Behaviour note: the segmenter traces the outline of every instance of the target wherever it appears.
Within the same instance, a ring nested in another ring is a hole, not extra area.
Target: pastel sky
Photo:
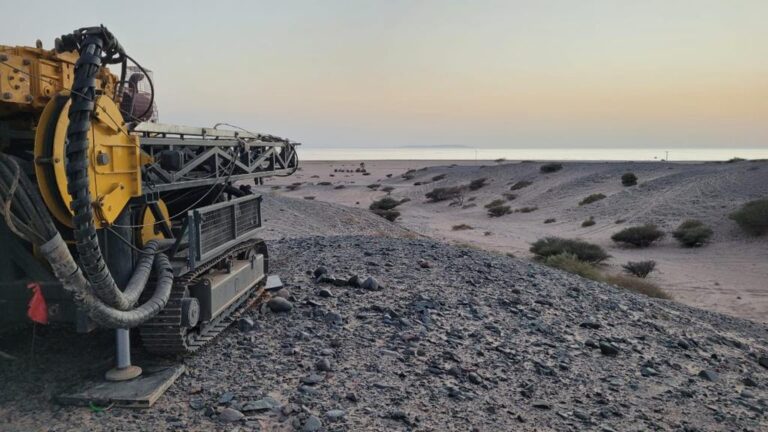
[[[38,37],[50,48],[55,37],[79,27],[105,23],[132,56],[154,71],[161,122],[205,126],[224,120],[253,130],[286,136],[312,147],[369,147],[422,145],[463,145],[478,147],[768,147],[768,0],[709,0],[435,1],[173,1],[73,2],[35,0],[34,7],[6,8],[0,31],[0,44],[32,46]]]

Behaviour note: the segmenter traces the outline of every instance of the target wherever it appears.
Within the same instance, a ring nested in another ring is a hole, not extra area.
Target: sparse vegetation
[[[379,188],[381,185],[382,184],[374,183],[376,184],[371,184],[367,185],[367,188],[374,190]]]
[[[282,187],[279,185],[274,185],[270,187],[272,188],[270,189],[274,190],[278,190]]]
[[[542,165],[540,168],[540,172],[545,173],[553,173],[558,171],[562,169],[563,165],[560,163],[549,163]]]
[[[494,161],[494,162],[499,163],[501,163],[505,161],[506,159],[502,157],[503,158],[499,158],[495,160]]]
[[[622,266],[627,273],[631,274],[640,278],[645,278],[654,270],[656,266],[656,262],[652,260],[647,260],[645,261],[634,262],[632,261],[628,262]]]
[[[686,220],[673,232],[673,236],[683,247],[699,247],[705,244],[713,234],[713,230],[707,226],[702,222],[698,220]]]
[[[637,177],[634,173],[629,172],[622,175],[621,180],[623,186],[627,186],[627,187],[636,185],[637,183],[638,178]]]
[[[504,205],[506,201],[502,199],[497,199],[485,205],[484,207],[488,209],[489,208],[496,207]]]
[[[539,257],[544,258],[565,253],[575,255],[579,260],[591,263],[599,263],[610,257],[601,246],[576,239],[567,239],[556,237],[547,237],[538,240],[531,245],[530,251]]]
[[[462,209],[466,209],[475,207],[478,205],[475,203],[469,203],[462,206]]]
[[[433,177],[432,176],[432,181],[434,182],[442,180],[446,178],[446,174],[440,174]]]
[[[383,188],[380,190],[387,193],[391,193],[395,188],[392,186],[387,186]]]
[[[650,297],[662,299],[671,299],[670,295],[656,285],[636,277],[621,275],[607,275],[603,278],[605,282],[627,290],[642,294]]]
[[[308,200],[315,200],[315,196],[304,196],[303,199]]]
[[[587,227],[595,225],[596,223],[593,217],[589,217],[589,218],[585,220],[581,223],[581,227]]]
[[[576,255],[569,253],[563,253],[547,257],[542,261],[545,265],[563,270],[568,272],[573,273],[588,279],[599,281],[601,278],[601,274],[593,264],[579,259]]]
[[[647,225],[637,226],[626,228],[612,235],[611,238],[614,242],[620,243],[624,243],[638,247],[648,247],[654,242],[664,237],[665,233],[652,224],[645,224]]]
[[[285,187],[285,188],[290,191],[294,191],[300,188],[302,184],[303,183],[294,183],[292,184]]]
[[[725,162],[728,163],[733,163],[742,162],[746,160],[746,159],[738,157],[734,157]]]
[[[517,182],[511,186],[510,190],[515,191],[515,190],[519,190],[529,186],[533,184],[531,181],[522,180]]]
[[[527,206],[525,207],[519,208],[515,210],[515,213],[530,213],[535,211],[538,210],[538,207],[532,206]]]
[[[511,209],[510,206],[506,205],[499,205],[497,206],[488,208],[488,213],[489,217],[500,217],[505,215],[511,213]]]
[[[746,203],[738,210],[730,214],[729,218],[735,221],[743,230],[752,235],[758,236],[768,233],[768,198],[751,201]]]
[[[618,219],[613,223],[618,224],[622,224],[626,222],[626,220],[624,219]]]
[[[549,218],[544,220],[544,224],[556,223],[556,219],[554,218]]]
[[[385,211],[394,209],[403,202],[387,196],[379,200],[375,201],[370,204],[369,209],[373,211],[379,210],[383,210]]]
[[[438,202],[455,199],[459,198],[463,194],[464,188],[460,186],[455,186],[449,187],[436,188],[424,195],[431,202]]]
[[[412,180],[414,177],[415,179],[415,171],[413,170],[409,170],[400,176],[406,180]]]
[[[509,193],[504,193],[503,196],[507,201],[511,201],[516,199],[517,197],[517,195],[513,193],[511,193],[507,192]]]
[[[469,190],[474,191],[479,189],[487,185],[486,180],[488,179],[484,178],[477,178],[479,179],[472,180],[469,184],[468,186]]]
[[[344,189],[346,186],[342,184],[335,186],[334,189]]]
[[[401,214],[399,211],[395,210],[388,210],[379,209],[375,210],[372,210],[373,213],[386,219],[390,221],[390,222],[394,222],[400,215]]]
[[[320,186],[328,186],[332,185],[332,183],[328,181],[324,181],[316,183]]]
[[[459,225],[454,225],[452,228],[453,231],[470,230],[474,229],[473,227],[467,224],[457,224]]]
[[[606,198],[606,195],[605,195],[601,193],[596,193],[588,196],[584,198],[579,202],[579,206],[587,205]]]

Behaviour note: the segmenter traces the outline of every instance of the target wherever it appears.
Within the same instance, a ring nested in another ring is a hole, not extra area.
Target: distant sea
[[[431,147],[373,148],[313,148],[302,145],[298,150],[300,159],[307,161],[366,160],[494,160],[502,158],[512,161],[517,160],[557,160],[580,161],[646,161],[663,160],[668,157],[670,161],[722,161],[737,157],[747,159],[768,159],[768,143],[765,148],[729,148],[725,149],[713,148],[698,149],[692,148],[679,148],[671,149],[667,152],[663,149],[619,149],[597,148],[524,148],[507,149],[497,148]]]

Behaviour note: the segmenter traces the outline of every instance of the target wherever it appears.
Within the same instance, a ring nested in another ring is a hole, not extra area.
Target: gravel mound
[[[7,386],[0,404],[0,430],[12,430],[18,424],[53,430],[90,430],[393,431],[525,431],[766,430],[768,363],[765,326],[663,300],[650,299],[521,260],[427,240],[362,236],[340,236],[290,239],[270,242],[273,269],[282,276],[287,288],[276,294],[293,306],[274,312],[267,304],[244,315],[251,320],[234,325],[198,355],[183,360],[189,370],[150,411],[113,410],[92,414],[82,409],[55,407],[43,397],[29,392],[12,371],[24,365],[0,368],[0,377]],[[61,356],[76,369],[87,352],[61,345]],[[65,370],[51,361],[45,379],[57,382],[51,370]]]

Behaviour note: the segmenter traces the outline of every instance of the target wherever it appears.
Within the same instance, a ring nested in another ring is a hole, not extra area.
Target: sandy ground
[[[372,201],[388,195],[380,189],[391,186],[391,197],[412,199],[396,208],[403,214],[396,223],[423,235],[519,256],[529,256],[530,243],[544,236],[581,238],[604,246],[612,256],[607,265],[607,271],[619,273],[624,262],[651,259],[657,261],[657,271],[648,278],[663,288],[677,300],[686,304],[761,322],[768,320],[768,238],[749,238],[726,216],[744,202],[768,196],[768,162],[712,163],[687,163],[583,162],[565,163],[563,170],[550,174],[539,173],[540,163],[473,161],[371,161],[363,163],[368,175],[356,171],[361,162],[338,162],[303,162],[300,171],[289,177],[269,179],[263,190],[296,198],[304,197],[366,209]],[[659,243],[647,249],[630,249],[617,246],[609,237],[623,227],[651,222],[670,232],[683,220],[696,217],[716,230],[712,242],[703,248],[687,249],[679,247],[670,234]],[[435,188],[463,184],[480,177],[488,178],[489,185],[465,195],[463,206],[478,204],[473,207],[451,206],[449,202],[427,203],[424,194]],[[484,205],[510,191],[511,185],[520,180],[533,182],[529,187],[514,191],[518,198],[508,203],[514,209],[533,205],[539,209],[530,213],[516,213],[497,218],[488,217]],[[639,177],[639,186],[623,187],[620,181],[621,174],[632,171]],[[593,193],[604,193],[607,199],[579,207],[581,199]],[[581,222],[593,216],[597,224],[582,229]],[[472,225],[472,230],[453,231],[452,227],[459,224]],[[301,182],[297,190],[288,191],[285,186]],[[415,170],[409,180],[401,176],[409,170]],[[548,217],[556,219],[555,223],[543,224]],[[444,173],[446,178],[436,181],[431,179]],[[381,184],[377,191],[369,187],[373,184]]]

